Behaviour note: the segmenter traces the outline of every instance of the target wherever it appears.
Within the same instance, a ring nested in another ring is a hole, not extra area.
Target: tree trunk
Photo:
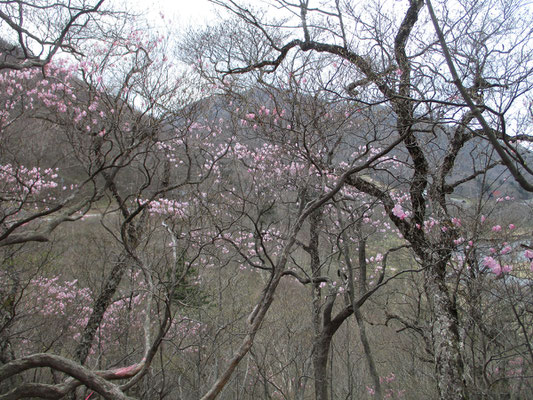
[[[349,268],[349,278],[352,283],[350,289],[350,299],[354,312],[354,316],[358,325],[360,335],[360,339],[362,344],[370,375],[373,383],[376,399],[382,399],[382,390],[378,372],[377,371],[371,349],[366,332],[365,325],[360,309],[355,303],[353,279],[353,268],[349,260],[348,252],[345,252],[346,261]],[[359,274],[358,278],[359,284],[359,291],[358,296],[363,296],[367,289],[367,282],[366,278],[367,274],[366,247],[366,239],[362,231],[362,219],[359,219],[357,223],[358,251]],[[346,239],[343,240],[348,243]]]
[[[122,254],[107,278],[101,293],[95,302],[93,310],[82,335],[82,339],[76,349],[76,358],[83,366],[85,363],[87,358],[95,336],[98,329],[101,324],[104,315],[111,303],[114,295],[118,287],[127,268],[127,263],[128,255]]]
[[[321,289],[316,280],[313,284],[312,315],[314,333],[313,358],[315,397],[318,400],[328,400],[328,378],[327,373],[328,357],[332,336],[325,333],[326,330],[325,321],[322,315],[322,302]],[[313,279],[317,279],[321,274],[320,268],[319,239],[319,227],[322,217],[322,210],[317,210],[311,215],[309,220],[310,226],[310,234],[309,245],[304,247],[310,257],[310,265]]]
[[[365,323],[360,312],[359,308],[354,308],[354,315],[359,328],[360,338],[363,348],[365,357],[371,378],[374,386],[375,396],[376,399],[382,399],[382,394],[381,385],[379,380],[379,376],[374,360],[371,349],[366,332]]]
[[[466,395],[464,375],[464,368],[460,350],[460,341],[457,311],[445,283],[445,268],[447,263],[442,258],[432,263],[427,267],[425,277],[425,289],[432,311],[434,319],[433,323],[432,334],[437,383],[440,399],[445,400],[462,400],[467,399]]]
[[[313,360],[315,384],[315,396],[316,400],[328,400],[328,378],[327,374],[328,358],[331,341],[333,336],[326,332],[322,332],[320,336],[316,338],[313,350]]]

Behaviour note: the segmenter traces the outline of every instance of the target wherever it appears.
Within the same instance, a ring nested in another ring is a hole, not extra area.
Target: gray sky
[[[134,8],[139,11],[148,13],[148,17],[156,23],[161,19],[160,15],[164,15],[164,20],[168,23],[177,24],[183,27],[193,24],[202,24],[208,20],[214,18],[215,14],[214,11],[215,7],[206,0],[135,0],[135,2],[127,2],[131,5],[135,3]]]

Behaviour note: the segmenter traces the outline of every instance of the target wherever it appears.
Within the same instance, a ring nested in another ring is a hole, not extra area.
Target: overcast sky
[[[177,24],[182,27],[188,26],[193,24],[197,25],[202,24],[209,20],[214,18],[215,14],[214,10],[215,6],[207,0],[137,0],[134,7],[139,11],[143,12],[149,18],[156,21],[160,19],[161,13],[168,24],[169,20],[173,24]]]

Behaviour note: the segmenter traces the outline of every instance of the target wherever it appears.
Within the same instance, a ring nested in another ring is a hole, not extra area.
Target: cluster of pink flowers
[[[91,290],[80,286],[77,280],[63,281],[58,277],[49,278],[39,277],[32,280],[28,288],[28,300],[25,304],[26,311],[35,317],[44,317],[48,323],[64,330],[55,332],[64,335],[65,339],[71,338],[71,345],[81,339],[81,334],[87,323],[92,312],[92,307],[94,300]],[[98,351],[111,351],[116,348],[119,339],[125,329],[136,327],[137,334],[142,334],[142,326],[145,314],[144,304],[146,295],[146,288],[139,271],[138,272],[132,275],[133,292],[128,295],[127,293],[110,305],[97,332],[96,341],[89,354],[94,354]],[[203,328],[201,323],[182,316],[176,316],[172,323],[169,339],[177,339],[181,341],[186,337],[198,335]],[[27,344],[35,341],[28,337]],[[28,347],[27,352],[36,351]],[[64,340],[63,344],[68,344],[69,340]],[[132,312],[124,312],[128,309]]]
[[[17,192],[25,194],[31,193],[36,194],[46,189],[56,188],[59,185],[54,181],[58,176],[56,170],[50,168],[42,169],[39,167],[28,168],[24,166],[14,166],[10,164],[0,165],[0,182],[4,184],[3,191],[7,189],[13,195],[17,195]]]
[[[511,271],[513,269],[511,265],[505,265],[503,266],[492,257],[488,256],[486,256],[483,260],[483,265],[491,270],[494,274],[498,276],[502,274],[503,273],[507,273]]]
[[[407,217],[408,217],[408,214],[405,212],[400,204],[396,204],[392,210],[393,215],[394,215],[400,219],[403,220]]]
[[[291,160],[291,154],[279,146],[265,143],[260,147],[256,148],[252,148],[240,143],[233,144],[233,152],[236,158],[244,163],[248,168],[248,172],[252,174],[254,180],[261,180],[254,186],[263,188],[268,187],[277,186],[277,190],[287,185],[297,176],[317,176],[318,172],[314,166],[307,166],[305,163]]]
[[[149,203],[148,209],[151,214],[164,215],[169,215],[174,216],[180,218],[185,218],[189,207],[189,202],[182,202],[175,200],[161,198],[158,200],[154,200]]]
[[[395,374],[391,372],[388,376],[380,376],[379,379],[380,383],[386,385],[383,389],[383,398],[388,399],[398,399],[403,398],[406,391],[402,389],[394,389],[391,385],[395,382],[396,378]],[[373,387],[367,386],[367,393],[371,396],[373,396],[377,393]]]

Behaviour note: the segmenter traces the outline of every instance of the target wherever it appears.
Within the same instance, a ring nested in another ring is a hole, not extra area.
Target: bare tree
[[[72,2],[40,0],[31,2],[17,1],[0,1],[0,18],[4,24],[3,39],[8,41],[2,42],[3,50],[0,63],[0,69],[7,69],[18,70],[31,67],[42,67],[49,63],[58,52],[79,53],[79,42],[84,40],[93,35],[97,24],[102,23],[103,16],[113,13],[103,6],[104,0],[91,2],[81,1]]]

